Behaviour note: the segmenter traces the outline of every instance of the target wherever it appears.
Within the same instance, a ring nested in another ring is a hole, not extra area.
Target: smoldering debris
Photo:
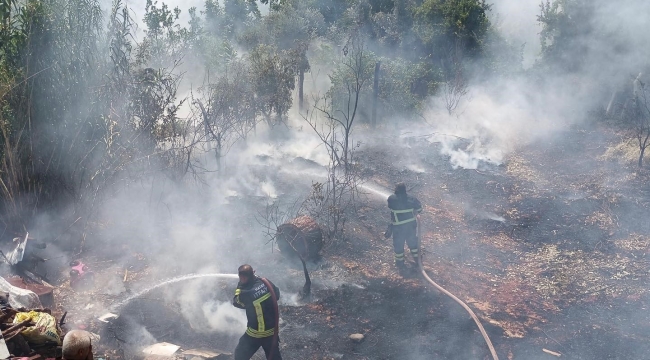
[[[183,286],[176,286],[173,291],[160,291],[151,293],[146,297],[135,299],[127,304],[121,309],[119,317],[110,319],[102,328],[105,344],[113,348],[120,349],[128,356],[137,356],[148,346],[158,346],[162,343],[168,343],[174,346],[162,346],[167,350],[181,345],[185,349],[211,349],[216,352],[220,348],[231,348],[237,337],[241,335],[239,330],[246,327],[246,319],[242,312],[235,308],[227,301],[211,300],[199,301],[200,292],[187,294],[183,297],[183,291],[196,290],[194,284],[189,287]]]
[[[0,327],[2,331],[0,338],[0,353],[4,358],[29,356],[34,359],[61,357],[61,344],[65,331],[61,329],[64,323],[65,315],[59,320],[52,313],[51,309],[42,307],[30,308],[22,305],[40,305],[39,299],[32,291],[12,286],[2,278],[4,294],[0,299]],[[24,304],[25,297],[29,292],[35,300]],[[43,293],[39,298],[46,298]],[[13,299],[13,297],[21,298],[21,300]],[[10,304],[21,305],[15,307]]]

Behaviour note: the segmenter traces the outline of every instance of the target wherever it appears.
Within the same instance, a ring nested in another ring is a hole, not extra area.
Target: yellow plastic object
[[[28,312],[20,312],[16,314],[13,323],[17,324],[30,319],[35,325],[24,329],[21,333],[28,342],[36,344],[41,344],[48,341],[55,342],[59,345],[61,345],[61,338],[56,325],[56,320],[52,315],[41,312],[32,311]]]

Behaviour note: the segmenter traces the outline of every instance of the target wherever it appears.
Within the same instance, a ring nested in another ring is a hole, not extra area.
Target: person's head
[[[238,268],[238,272],[240,283],[245,284],[252,280],[254,277],[255,272],[252,267],[251,265],[245,264],[243,265],[242,265]]]
[[[66,360],[93,360],[92,347],[92,340],[91,335],[89,332],[82,330],[72,330],[66,334],[63,340],[62,347],[62,357]]]
[[[403,183],[401,182],[396,184],[394,192],[396,196],[405,196],[406,194],[406,185]]]

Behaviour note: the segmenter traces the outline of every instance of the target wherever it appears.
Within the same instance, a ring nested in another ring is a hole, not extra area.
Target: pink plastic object
[[[75,288],[83,280],[87,278],[92,282],[93,275],[92,271],[88,267],[88,266],[79,260],[75,260],[70,263],[71,268],[70,273],[70,285]]]
[[[75,261],[78,263],[77,265],[72,267],[72,269],[77,271],[78,275],[78,276],[82,276],[87,268],[87,266],[83,263],[79,261]]]

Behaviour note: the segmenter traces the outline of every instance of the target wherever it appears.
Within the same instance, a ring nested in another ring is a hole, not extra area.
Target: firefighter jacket
[[[246,284],[238,284],[232,303],[235,307],[246,310],[247,322],[247,328],[246,333],[252,337],[257,338],[264,338],[274,335],[275,321],[275,309],[270,291],[265,284],[259,277],[255,277],[253,280]],[[271,284],[278,300],[280,297],[280,291],[274,284],[269,281]]]
[[[391,221],[393,226],[401,225],[411,223],[415,227],[416,215],[422,212],[422,206],[418,199],[409,195],[399,196],[392,194],[388,199],[388,206],[391,211]]]

